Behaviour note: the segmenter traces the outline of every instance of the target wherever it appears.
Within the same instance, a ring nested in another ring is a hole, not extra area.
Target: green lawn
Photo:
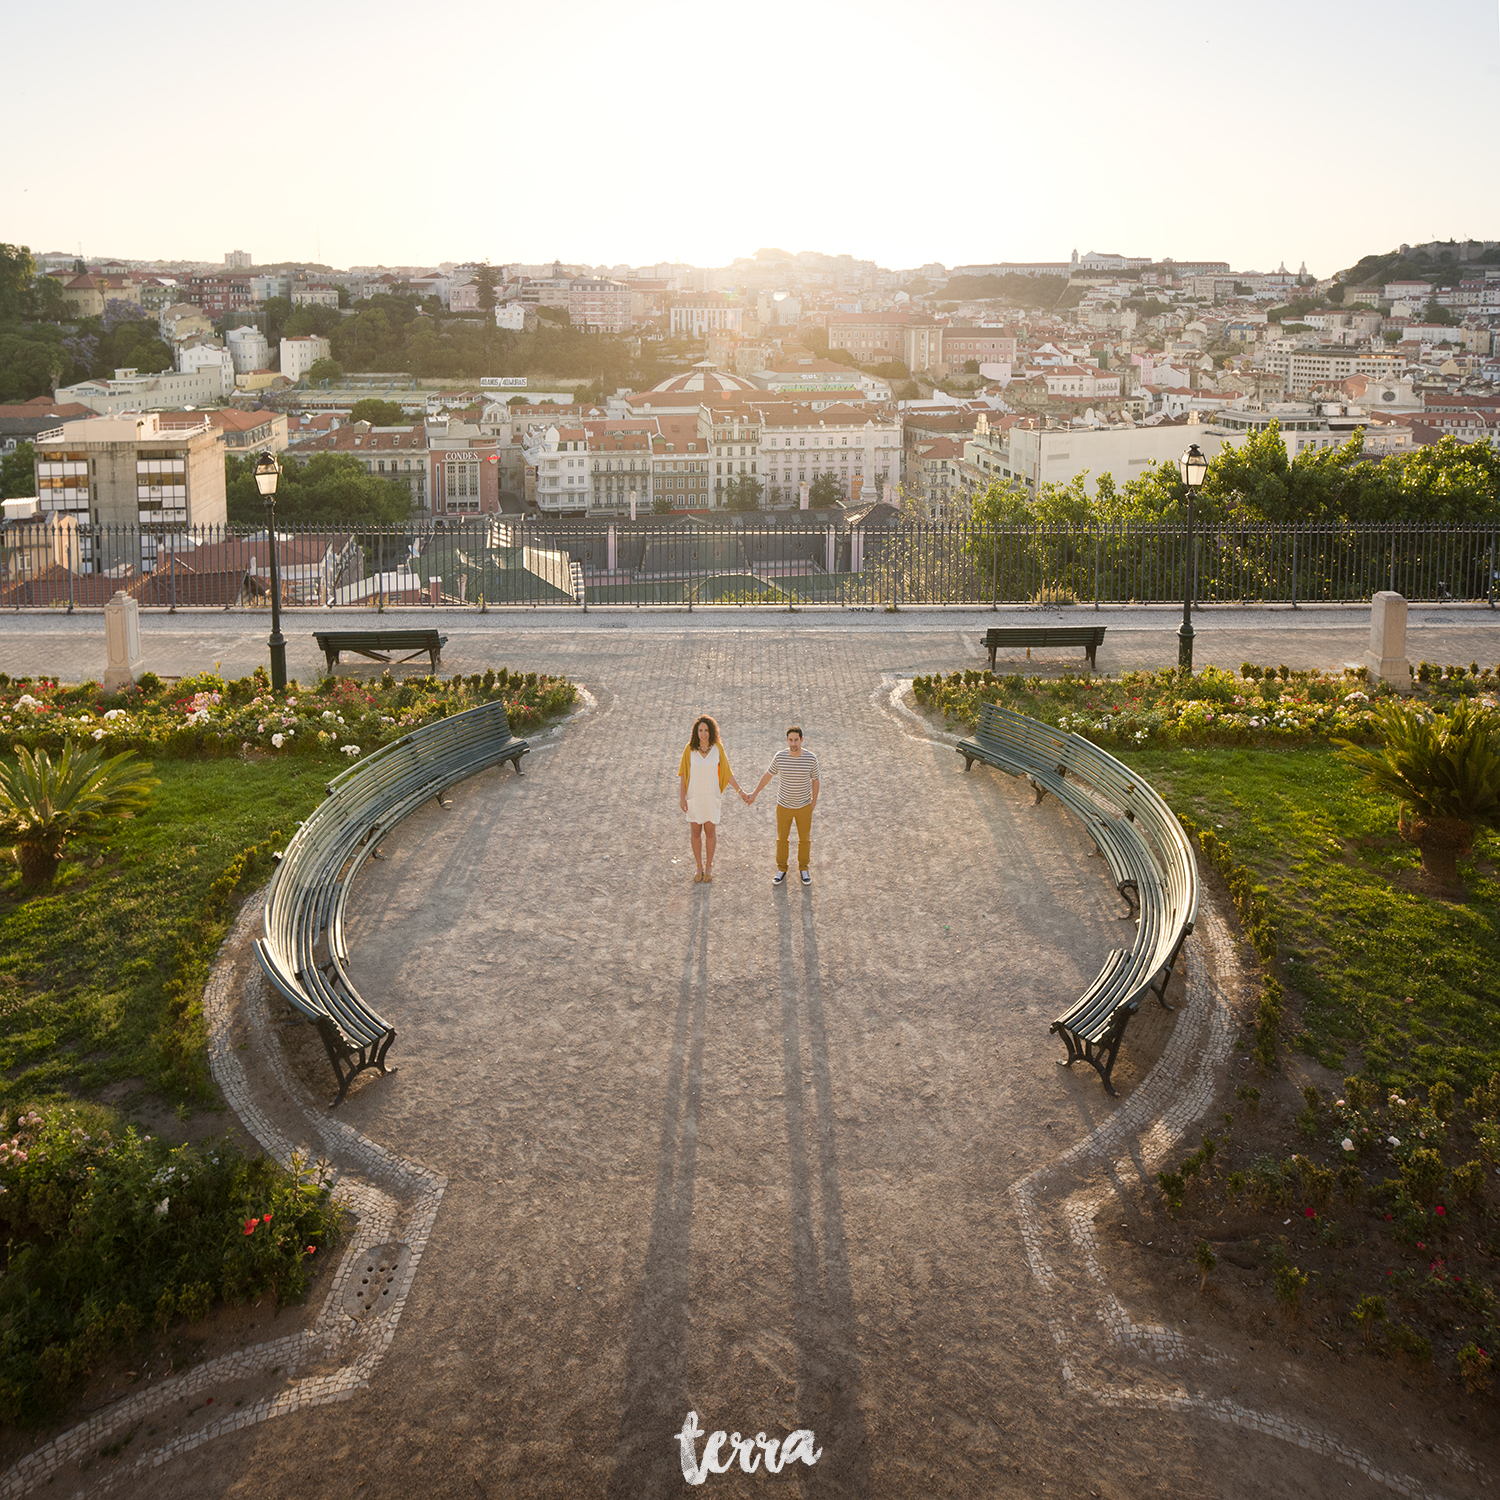
[[[151,1088],[181,1093],[189,1079],[206,1076],[197,1058],[187,1073],[171,1065],[183,1049],[173,1044],[181,1007],[173,1005],[173,991],[201,986],[202,974],[223,929],[222,921],[204,920],[211,886],[243,851],[279,831],[285,838],[322,798],[324,783],[339,767],[311,758],[274,757],[259,761],[158,759],[153,773],[161,780],[153,805],[138,818],[111,827],[107,842],[70,854],[54,890],[22,902],[15,866],[0,866],[0,1113],[58,1095],[91,1095],[117,1079],[142,1078]],[[251,872],[252,884],[264,879],[265,868]]]
[[[1280,951],[1288,981],[1305,997],[1301,1046],[1341,1073],[1364,1067],[1383,1082],[1449,1080],[1464,1093],[1500,1068],[1500,909],[1500,835],[1482,834],[1472,859],[1460,864],[1468,879],[1467,900],[1455,903],[1430,896],[1420,888],[1418,852],[1397,838],[1394,802],[1362,791],[1358,775],[1329,748],[1289,750],[1222,749],[1116,752],[1151,781],[1178,812],[1217,833],[1268,888],[1280,921]]]

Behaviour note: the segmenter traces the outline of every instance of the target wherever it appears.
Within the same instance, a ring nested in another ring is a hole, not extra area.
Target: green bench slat
[[[1103,642],[1108,627],[1100,626],[1077,627],[1073,626],[1017,626],[1013,627],[991,627],[980,642],[989,651],[989,669],[994,671],[997,651],[1000,646],[1022,646],[1029,649],[1080,646],[1084,648],[1091,670],[1096,668],[1096,651]]]

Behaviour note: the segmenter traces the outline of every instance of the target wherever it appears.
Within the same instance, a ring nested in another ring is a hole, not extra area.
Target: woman
[[[697,868],[695,882],[711,883],[716,841],[716,826],[720,818],[722,796],[725,788],[732,785],[741,797],[745,795],[733,773],[723,748],[717,723],[710,715],[701,715],[694,724],[688,747],[684,750],[679,769],[681,806],[689,821],[691,846]]]

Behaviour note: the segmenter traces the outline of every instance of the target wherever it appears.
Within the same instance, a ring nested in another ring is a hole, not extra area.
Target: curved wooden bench
[[[1199,890],[1196,862],[1189,839],[1161,797],[1129,768],[1087,740],[996,705],[982,705],[974,739],[958,745],[968,771],[976,759],[1030,782],[1038,801],[1053,794],[1081,821],[1109,866],[1117,890],[1135,917],[1137,932],[1132,948],[1112,950],[1092,985],[1050,1028],[1063,1039],[1068,1054],[1064,1066],[1083,1059],[1097,1070],[1108,1093],[1115,1093],[1110,1077],[1126,1025],[1148,990],[1169,1010],[1164,994],[1184,942],[1195,924]]]
[[[380,839],[430,797],[447,806],[442,794],[457,782],[508,759],[519,775],[529,744],[512,736],[503,704],[496,701],[426,726],[375,752],[327,783],[327,798],[301,826],[283,851],[266,893],[263,936],[253,946],[267,978],[291,1005],[317,1026],[340,1087],[334,1105],[343,1100],[354,1077],[368,1069],[389,1072],[385,1058],[397,1033],[359,993],[348,974],[344,918],[349,889],[366,858],[377,858]]]

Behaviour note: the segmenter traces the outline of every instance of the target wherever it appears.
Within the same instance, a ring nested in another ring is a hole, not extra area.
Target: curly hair
[[[720,744],[720,732],[716,721],[711,715],[703,714],[696,719],[691,729],[689,744],[691,749],[698,749],[698,734],[699,726],[705,724],[709,727],[710,747]]]

